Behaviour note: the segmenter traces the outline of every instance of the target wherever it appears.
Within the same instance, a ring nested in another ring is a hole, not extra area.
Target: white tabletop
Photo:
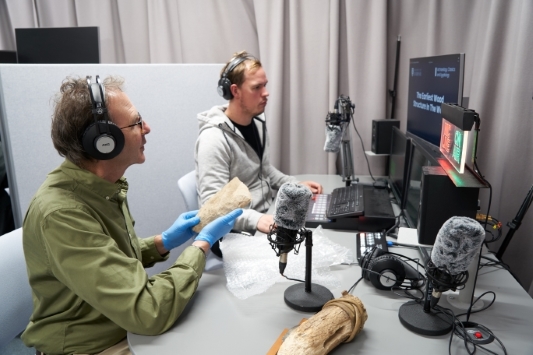
[[[128,341],[133,355],[198,354],[266,354],[283,330],[295,326],[304,318],[309,318],[313,314],[296,311],[284,304],[284,290],[293,283],[277,283],[265,292],[243,300],[237,299],[226,287],[224,271],[220,269],[203,274],[196,294],[173,327],[160,336],[144,336],[128,333]],[[408,300],[389,291],[376,290],[368,281],[361,281],[352,293],[360,298],[367,309],[368,319],[362,332],[357,335],[352,342],[340,345],[329,354],[335,355],[364,354],[448,354],[449,335],[435,337],[421,336],[406,329],[399,321],[398,310]],[[486,326],[504,343],[508,354],[533,354],[533,344],[531,337],[533,326],[533,300],[507,271],[492,267],[484,267],[479,273],[475,296],[489,290],[496,292],[496,301],[489,309],[471,316],[469,320]],[[331,290],[334,297],[340,297],[343,290],[347,290],[362,275],[359,265],[340,265],[332,267],[333,272],[341,281],[341,287]],[[324,230],[324,234],[333,241],[355,251],[355,232]],[[313,180],[321,182],[327,192],[336,187],[343,186],[339,176],[313,175],[300,175],[300,180]],[[467,354],[462,341],[454,337],[451,347],[451,354]],[[413,257],[419,257],[418,251],[394,246],[390,251]],[[499,355],[504,353],[494,342],[487,347]],[[439,305],[449,307],[443,296]]]

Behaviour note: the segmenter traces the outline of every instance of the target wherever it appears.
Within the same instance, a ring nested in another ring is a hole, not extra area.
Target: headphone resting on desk
[[[425,277],[418,271],[406,262],[395,256],[376,247],[375,247],[361,257],[359,264],[362,269],[362,277],[366,280],[371,282],[374,287],[381,290],[390,290],[392,287],[404,289],[418,289],[425,285]],[[407,281],[410,284],[403,284]]]

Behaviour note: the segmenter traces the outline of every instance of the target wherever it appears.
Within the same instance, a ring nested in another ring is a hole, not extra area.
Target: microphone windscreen
[[[277,194],[275,206],[274,221],[277,226],[280,227],[292,230],[298,230],[304,227],[308,208],[312,193],[309,188],[303,185],[295,183],[285,183],[280,188]]]
[[[340,151],[340,146],[342,138],[342,131],[341,126],[333,125],[326,125],[325,130],[326,139],[324,147],[324,151],[331,152],[335,153]]]
[[[431,259],[437,267],[445,267],[452,275],[456,275],[467,270],[473,258],[480,249],[482,243],[485,237],[485,230],[477,221],[471,218],[455,216],[447,220],[440,229],[437,235],[436,240],[431,253]]]

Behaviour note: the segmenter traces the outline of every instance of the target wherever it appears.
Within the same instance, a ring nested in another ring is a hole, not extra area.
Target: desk
[[[277,283],[264,293],[239,301],[225,286],[226,281],[223,269],[218,269],[203,274],[196,294],[174,326],[165,333],[158,336],[144,336],[128,333],[128,341],[133,355],[200,354],[266,354],[283,329],[296,326],[302,318],[308,318],[313,314],[296,311],[286,306],[283,299],[284,290],[293,283]],[[368,319],[363,330],[352,342],[340,345],[329,354],[336,355],[375,354],[448,354],[449,335],[434,337],[421,336],[411,332],[402,326],[398,317],[398,308],[408,300],[389,291],[376,290],[368,281],[361,281],[352,293],[361,299],[368,311]],[[533,300],[507,271],[491,267],[486,267],[480,270],[475,295],[490,290],[496,292],[497,300],[489,309],[471,316],[470,320],[481,324],[491,329],[507,349],[507,354],[533,354],[533,344],[531,337],[533,326]],[[340,297],[342,291],[348,289],[362,274],[358,265],[341,265],[331,268],[341,281],[341,288],[331,290],[335,298]],[[356,251],[355,232],[324,230],[324,234],[333,241]],[[300,175],[299,180],[314,180],[322,183],[326,193],[343,184],[339,176],[321,175]],[[467,354],[461,341],[455,336],[451,348],[451,354]],[[389,250],[418,258],[418,251],[396,247]],[[499,354],[503,354],[499,347],[491,344],[489,348]],[[448,306],[443,296],[439,305]],[[480,355],[485,353],[478,348]]]

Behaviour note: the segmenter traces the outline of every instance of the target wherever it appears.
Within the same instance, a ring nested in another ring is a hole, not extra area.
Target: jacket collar
[[[87,170],[81,168],[70,161],[66,159],[60,166],[60,170],[81,185],[92,191],[96,194],[108,200],[117,198],[118,194],[122,192],[126,194],[129,186],[125,177],[122,177],[114,183],[112,183],[102,178],[101,178]]]

